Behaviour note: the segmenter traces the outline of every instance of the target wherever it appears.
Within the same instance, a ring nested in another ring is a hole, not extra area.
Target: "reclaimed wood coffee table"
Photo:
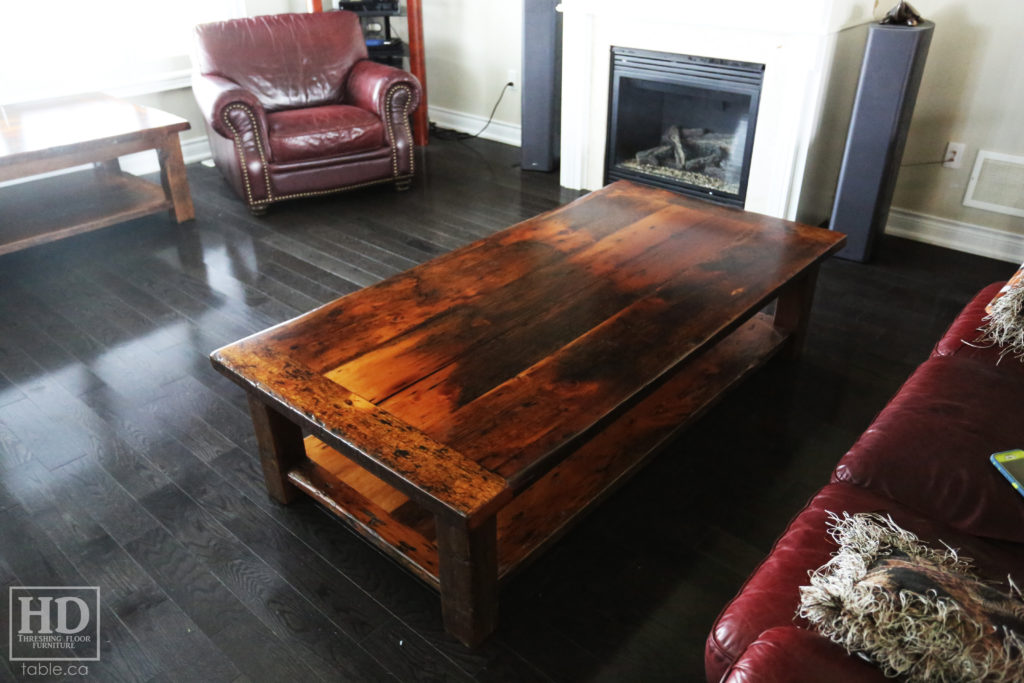
[[[324,504],[373,544],[440,591],[446,629],[467,644],[476,644],[496,627],[498,584],[527,562],[731,386],[782,348],[796,353],[804,333],[819,263],[846,241],[841,234],[705,203],[623,181],[212,353],[213,366],[247,390],[267,488],[283,504],[302,491]],[[761,312],[775,299],[774,314]]]
[[[195,218],[178,136],[179,132],[190,129],[190,122],[178,116],[102,95],[85,95],[54,100],[0,106],[0,182],[17,179],[91,163],[95,168],[0,188],[0,255],[165,210],[178,223]],[[151,149],[156,150],[161,172],[161,186],[122,172],[117,157]]]

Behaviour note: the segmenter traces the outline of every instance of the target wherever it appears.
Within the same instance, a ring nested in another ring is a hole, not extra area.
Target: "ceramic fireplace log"
[[[672,125],[664,132],[659,146],[637,152],[635,158],[638,163],[696,172],[701,172],[713,177],[725,177],[720,165],[729,158],[733,141],[731,135],[715,133],[704,128],[683,128]]]

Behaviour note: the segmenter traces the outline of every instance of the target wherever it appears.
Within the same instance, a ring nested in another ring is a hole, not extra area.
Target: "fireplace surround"
[[[605,182],[627,179],[742,208],[746,193],[764,65],[751,63],[616,47],[612,47]]]
[[[782,6],[757,0],[735,0],[726,7],[719,3],[681,3],[676,0],[638,0],[627,7],[611,0],[562,0],[563,34],[562,104],[560,180],[565,188],[595,190],[608,181],[606,160],[611,89],[612,48],[692,55],[710,59],[764,65],[744,206],[745,210],[816,225],[829,217],[869,23],[873,22],[873,0],[793,0]]]

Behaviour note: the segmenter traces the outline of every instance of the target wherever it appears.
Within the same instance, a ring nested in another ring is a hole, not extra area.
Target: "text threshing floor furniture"
[[[372,543],[440,591],[446,628],[468,645],[478,643],[496,627],[498,585],[628,475],[677,430],[712,404],[723,392],[786,345],[796,353],[804,332],[819,264],[842,246],[845,238],[837,233],[705,203],[623,181],[212,353],[214,366],[247,390],[268,491],[283,504],[302,491],[319,500]],[[761,312],[774,301],[774,314]]]

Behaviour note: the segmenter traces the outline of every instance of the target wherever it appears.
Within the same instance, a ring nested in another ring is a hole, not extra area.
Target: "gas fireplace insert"
[[[612,58],[605,182],[627,179],[742,208],[745,200],[764,65],[710,58],[612,47]]]

